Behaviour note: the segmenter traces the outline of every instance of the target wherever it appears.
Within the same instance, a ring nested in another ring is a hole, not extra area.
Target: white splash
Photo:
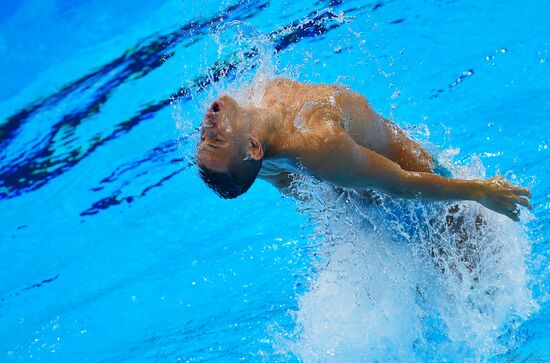
[[[318,235],[324,240],[319,249],[318,274],[309,291],[299,298],[299,309],[294,314],[297,328],[282,346],[306,362],[422,361],[435,359],[485,361],[514,347],[516,329],[537,307],[527,286],[529,278],[525,260],[530,251],[530,243],[521,226],[472,202],[457,203],[454,211],[451,203],[421,203],[417,201],[400,201],[376,194],[379,203],[372,202],[373,196],[365,198],[354,192],[337,191],[325,184],[316,184],[302,180],[297,183],[297,188],[303,199],[300,209],[315,220]],[[456,168],[452,172],[463,178],[483,177],[483,168],[476,161],[468,167]],[[441,155],[447,157],[452,151]]]
[[[204,81],[197,84],[186,82],[190,87],[192,102],[184,108],[178,101],[172,103],[175,126],[181,135],[194,135],[198,142],[198,133],[192,129],[198,126],[204,114],[213,100],[225,93],[229,94],[241,104],[259,104],[269,81],[275,78],[276,67],[274,61],[275,50],[272,42],[267,35],[257,31],[255,27],[248,23],[240,21],[231,21],[213,29],[211,35],[211,40],[201,56],[200,78]]]
[[[219,82],[214,83],[214,90],[217,94],[226,93],[230,94],[241,104],[259,104],[268,84],[275,76],[276,68],[274,62],[275,50],[272,43],[266,34],[259,32],[255,27],[248,23],[240,21],[233,21],[217,29],[213,35],[218,49],[217,59],[235,63],[235,68],[232,72],[232,76],[224,78]]]

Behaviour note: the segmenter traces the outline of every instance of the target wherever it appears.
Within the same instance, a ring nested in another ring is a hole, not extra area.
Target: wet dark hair
[[[199,164],[199,174],[201,178],[205,183],[208,186],[221,197],[225,199],[233,199],[245,193],[253,184],[262,166],[262,160],[247,159],[238,162],[234,161],[230,163],[228,170],[225,172],[217,172],[209,169],[204,165]]]

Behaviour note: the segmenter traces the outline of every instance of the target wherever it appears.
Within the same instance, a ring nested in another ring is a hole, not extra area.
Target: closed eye
[[[201,136],[200,141],[201,144],[204,144],[211,148],[219,148],[224,146],[225,142],[225,140],[219,137],[209,138],[208,138],[205,136]]]

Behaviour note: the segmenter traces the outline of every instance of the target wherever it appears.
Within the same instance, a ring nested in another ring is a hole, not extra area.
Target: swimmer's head
[[[264,154],[262,144],[250,131],[250,114],[231,97],[224,95],[217,100],[213,102],[206,114],[201,129],[201,140],[198,146],[196,158],[199,166],[199,174],[205,183],[220,196],[227,199],[234,198],[246,192],[254,182],[260,170]]]

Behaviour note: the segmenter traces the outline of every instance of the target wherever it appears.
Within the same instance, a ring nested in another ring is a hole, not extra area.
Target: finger
[[[491,178],[488,180],[492,185],[499,186],[501,187],[506,186],[507,182],[503,177],[499,176],[494,176],[496,177]]]
[[[528,196],[526,197],[531,197],[532,194],[528,188],[514,187],[512,190],[513,194],[517,195]]]
[[[520,209],[518,207],[516,204],[515,200],[511,201],[513,200],[507,199],[503,204],[507,211],[511,213],[517,213],[515,212]]]
[[[510,218],[511,219],[516,222],[520,221],[519,214],[520,216],[520,212],[519,209],[516,209],[516,210],[506,213],[506,216]]]
[[[521,205],[529,209],[530,210],[532,210],[532,205],[527,198],[516,196],[514,196],[514,200],[515,200],[517,204]]]

